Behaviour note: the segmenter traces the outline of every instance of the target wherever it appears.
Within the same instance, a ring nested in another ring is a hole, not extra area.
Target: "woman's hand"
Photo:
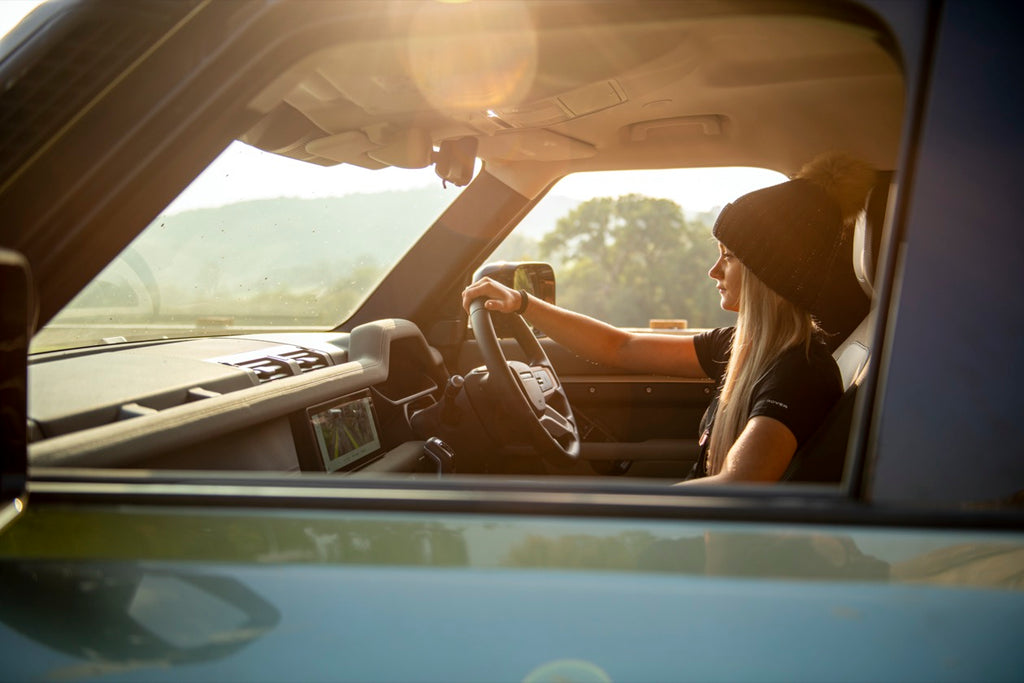
[[[470,303],[477,298],[486,297],[485,306],[487,310],[505,313],[513,313],[517,312],[521,303],[521,294],[517,291],[507,287],[487,277],[483,277],[478,281],[473,283],[462,292],[462,306],[468,312]]]

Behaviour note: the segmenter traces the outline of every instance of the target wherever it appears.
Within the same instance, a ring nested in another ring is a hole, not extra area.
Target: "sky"
[[[19,22],[21,18],[27,14],[31,9],[40,4],[40,0],[0,0],[0,35],[5,34]]]
[[[168,215],[191,209],[216,206],[243,200],[280,196],[289,197],[327,197],[438,185],[441,181],[430,168],[412,171],[405,169],[383,169],[371,172],[344,164],[327,168],[269,154],[237,142],[225,151],[190,188],[165,210]],[[591,173],[577,174],[565,177],[550,193],[583,201],[596,196],[614,197],[634,193],[673,200],[689,212],[700,212],[721,206],[748,192],[786,179],[780,174],[762,169],[723,168]]]
[[[241,144],[236,144],[226,150],[205,173],[203,178],[166,209],[164,213],[175,213],[189,209],[217,206],[242,200],[277,196],[292,197],[320,197],[374,192],[390,189],[423,187],[440,181],[429,168],[414,172],[397,169],[385,169],[371,173],[344,164],[328,169],[267,154]],[[671,199],[690,212],[704,211],[721,206],[750,191],[786,180],[781,174],[761,169],[704,169],[697,171],[689,170],[578,174],[562,180],[551,194],[582,200],[597,196],[613,197],[633,193]],[[0,36],[16,25],[21,18],[39,4],[40,0],[0,0]]]

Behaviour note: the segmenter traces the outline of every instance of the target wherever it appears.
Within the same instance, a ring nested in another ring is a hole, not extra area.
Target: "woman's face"
[[[721,297],[720,305],[723,310],[735,312],[739,311],[742,280],[742,265],[738,259],[719,242],[720,256],[708,273],[711,278],[715,280]]]

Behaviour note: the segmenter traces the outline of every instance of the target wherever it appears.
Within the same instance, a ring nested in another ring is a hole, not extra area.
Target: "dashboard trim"
[[[33,467],[122,467],[302,411],[311,406],[384,383],[388,380],[392,343],[401,340],[412,340],[414,353],[433,376],[445,374],[439,354],[427,344],[418,327],[406,320],[386,319],[357,327],[351,334],[349,360],[340,364],[164,409],[154,413],[85,429],[32,443],[29,447],[29,463]]]
[[[254,425],[368,386],[387,378],[385,362],[361,360],[319,370],[313,373],[282,379],[196,402],[172,407],[152,415],[104,425],[30,444],[29,458],[31,466],[87,466],[98,467],[122,465],[140,458],[149,457],[226,433]]]

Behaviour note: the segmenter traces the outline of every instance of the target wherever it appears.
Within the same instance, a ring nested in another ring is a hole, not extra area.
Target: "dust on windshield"
[[[53,319],[34,336],[32,352],[132,341],[264,332],[327,330],[347,319],[401,257],[462,190],[449,184],[445,189],[432,168],[368,170],[350,166],[326,168],[262,152],[241,143],[234,143]]]

